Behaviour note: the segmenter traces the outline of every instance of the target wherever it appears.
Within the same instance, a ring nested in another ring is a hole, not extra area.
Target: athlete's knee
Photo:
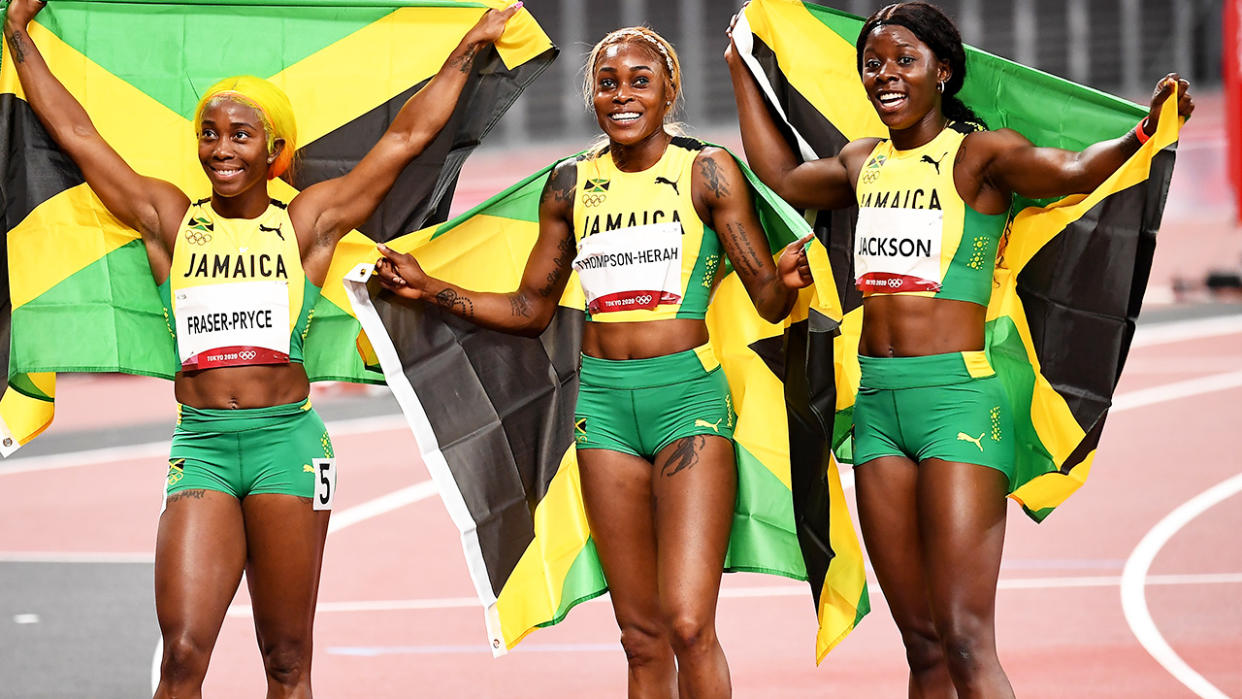
[[[212,646],[197,641],[187,634],[164,639],[163,652],[160,669],[161,683],[168,687],[191,687],[201,685],[206,672]]]
[[[289,640],[264,643],[262,649],[264,665],[270,683],[288,687],[296,686],[309,678],[310,652],[310,645],[300,640]]]
[[[996,653],[992,627],[989,621],[976,615],[962,612],[939,624],[937,630],[941,639],[945,660],[952,675],[959,677],[968,677],[974,674],[980,669],[996,663]]]
[[[717,643],[714,625],[714,619],[711,615],[689,612],[671,614],[668,623],[671,643],[677,655],[682,658],[687,654],[693,654],[707,651]]]
[[[940,638],[932,624],[929,622],[925,624],[901,628],[901,636],[906,653],[908,665],[912,673],[916,674],[930,670],[944,663],[944,649]]]
[[[632,667],[641,667],[666,660],[671,652],[668,639],[657,624],[651,623],[626,623],[621,625],[621,641],[628,663]]]

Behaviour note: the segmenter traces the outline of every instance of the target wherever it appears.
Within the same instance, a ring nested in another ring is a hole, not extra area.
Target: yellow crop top
[[[905,151],[896,150],[889,139],[881,141],[873,150],[860,173],[856,189],[859,214],[854,243],[855,280],[864,297],[876,294],[905,294],[967,301],[987,306],[992,290],[992,279],[999,241],[1009,220],[1007,214],[987,215],[974,211],[959,197],[953,178],[955,158],[966,133],[951,124],[925,146]]]
[[[716,233],[704,225],[693,206],[691,188],[693,164],[705,144],[689,138],[674,137],[658,163],[639,173],[618,170],[609,151],[577,162],[577,189],[573,219],[578,252],[573,264],[586,298],[588,320],[595,322],[626,322],[684,318],[703,319],[721,264],[721,246]]]
[[[302,362],[303,342],[321,290],[306,279],[301,263],[298,242],[284,203],[273,200],[263,214],[254,219],[231,219],[218,216],[207,198],[191,204],[183,220],[174,247],[170,276],[160,287],[168,326],[174,337],[182,369],[203,369],[245,365]]]

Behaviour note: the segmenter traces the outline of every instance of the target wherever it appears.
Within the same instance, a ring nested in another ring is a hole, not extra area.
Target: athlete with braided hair
[[[794,206],[813,209],[860,208],[853,249],[856,283],[864,295],[860,349],[861,383],[854,409],[854,455],[859,516],[869,556],[906,648],[910,697],[1006,697],[1014,694],[996,655],[994,608],[1005,526],[1006,500],[1015,459],[1009,402],[984,353],[984,324],[997,252],[1014,195],[1037,199],[1092,191],[1123,164],[1155,130],[1163,102],[1173,96],[1183,118],[1194,110],[1186,82],[1172,73],[1157,84],[1148,117],[1132,133],[1076,152],[1036,147],[1013,129],[988,130],[956,96],[966,75],[965,52],[957,29],[941,11],[924,1],[885,6],[866,20],[857,42],[857,66],[866,93],[889,133],[888,138],[864,138],[847,144],[837,155],[801,163],[783,137],[731,41],[725,54],[732,76],[746,155],[759,178]]]
[[[26,29],[45,4],[36,0],[14,0],[8,8],[3,31],[28,103],[61,150],[77,164],[91,188],[114,216],[140,233],[175,336],[181,369],[175,376],[175,395],[180,404],[155,552],[155,597],[164,648],[156,697],[199,697],[208,661],[228,607],[245,570],[270,697],[311,697],[312,629],[331,494],[315,490],[321,478],[334,489],[332,448],[323,423],[310,407],[308,377],[302,365],[302,341],[338,240],[373,214],[403,168],[429,144],[453,112],[478,48],[497,39],[521,2],[502,11],[488,11],[466,35],[434,78],[403,106],[378,144],[348,174],[309,186],[286,204],[269,198],[268,181],[288,171],[297,145],[293,111],[285,94],[266,80],[247,76],[226,79],[207,90],[195,114],[199,159],[213,189],[210,197],[194,203],[173,184],[137,174],[102,138],[80,104],[51,72]]]
[[[732,439],[734,416],[729,388],[709,343],[704,316],[727,254],[762,317],[777,323],[790,312],[800,288],[811,282],[802,240],[788,246],[774,265],[741,169],[726,151],[671,133],[667,122],[681,93],[681,70],[674,48],[645,26],[614,30],[596,45],[587,63],[584,93],[605,137],[599,146],[554,167],[540,201],[539,232],[517,291],[481,294],[427,276],[412,257],[383,247],[378,272],[383,285],[403,297],[427,300],[473,322],[507,332],[536,335],[549,325],[571,272],[576,271],[588,301],[574,430],[583,498],[594,542],[605,574],[628,663],[630,697],[726,697],[732,693],[727,663],[715,632],[715,609],[738,487]]]

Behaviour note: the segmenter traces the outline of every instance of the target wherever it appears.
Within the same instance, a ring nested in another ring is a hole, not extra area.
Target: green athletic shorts
[[[228,493],[240,499],[250,494],[275,493],[311,498],[317,496],[317,490],[332,489],[318,495],[333,496],[335,473],[332,469],[333,449],[324,424],[307,399],[297,403],[264,408],[227,410],[179,406],[179,418],[171,444],[166,494],[189,489],[204,489]],[[330,475],[332,483],[319,480]]]
[[[691,435],[714,435],[732,439],[736,418],[724,373],[709,345],[659,357],[629,360],[611,360],[582,356],[574,432],[577,449],[603,449],[631,454],[650,460],[672,441]]]
[[[1002,471],[1012,482],[1015,460],[1012,417],[1004,389],[983,352],[974,351],[915,357],[880,358],[860,356],[861,382],[854,408],[854,455],[856,466],[882,456],[904,456],[916,462],[931,458],[986,466]]]

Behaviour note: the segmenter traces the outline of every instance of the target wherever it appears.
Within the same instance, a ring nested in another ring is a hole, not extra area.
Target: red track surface
[[[1117,411],[1109,420],[1089,484],[1044,524],[1036,526],[1013,507],[997,611],[1002,659],[1020,696],[1128,697],[1193,696],[1142,648],[1123,617],[1117,581],[1124,561],[1154,524],[1180,504],[1239,472],[1237,406],[1242,390],[1236,387]],[[520,697],[621,696],[624,688],[624,663],[607,599],[581,606],[559,627],[536,632],[508,657],[493,660],[486,648],[481,609],[475,606],[456,532],[437,498],[431,497],[347,526],[329,537],[316,631],[315,684],[323,697],[491,696]],[[768,576],[727,575],[718,621],[739,697],[904,696],[904,663],[898,637],[879,592],[873,594],[874,613],[817,669],[813,663],[813,612],[804,586]],[[150,554],[160,501],[165,460],[148,455],[119,461],[3,475],[6,506],[0,512],[0,552]],[[1175,534],[1154,561],[1150,575],[1234,574],[1228,582],[1179,581],[1145,588],[1156,626],[1177,653],[1228,696],[1242,696],[1242,548],[1235,539],[1242,526],[1241,494],[1203,512]],[[403,428],[335,435],[341,483],[335,515],[427,479],[412,438]],[[129,377],[74,377],[61,380],[57,431],[149,420],[170,414],[170,384]],[[1134,349],[1118,395],[1236,371],[1242,362],[1242,332]],[[264,684],[243,588],[219,638],[208,680],[208,696],[262,696]],[[135,415],[98,411],[122,388]],[[337,611],[342,602],[390,602],[373,611]],[[410,600],[442,608],[410,609]]]

